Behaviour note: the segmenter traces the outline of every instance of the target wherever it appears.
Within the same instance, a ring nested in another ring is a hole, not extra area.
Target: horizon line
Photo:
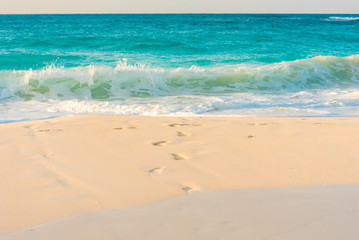
[[[233,15],[237,14],[246,15],[286,15],[290,14],[297,15],[305,15],[309,14],[324,15],[336,14],[345,15],[359,15],[359,13],[337,13],[333,12],[323,13],[315,12],[309,13],[301,12],[295,13],[297,12],[290,12],[286,13],[282,12],[275,13],[271,12],[272,13],[258,12],[243,13],[229,12],[222,13],[220,12],[192,12],[194,13],[188,12],[181,12],[177,13],[167,12],[152,12],[154,13],[148,12],[138,13],[134,12],[130,13],[101,13],[97,12],[83,13],[75,13],[77,12],[69,13],[54,13],[48,12],[50,13],[0,13],[0,15],[141,15],[139,14],[148,15],[162,15],[171,14],[176,15],[176,14],[180,15],[184,15],[186,14],[191,15],[212,14],[222,14]]]

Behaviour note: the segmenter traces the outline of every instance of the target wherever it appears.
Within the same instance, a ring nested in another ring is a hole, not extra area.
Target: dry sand
[[[359,239],[355,225],[358,221],[359,145],[359,118],[270,118],[248,117],[212,117],[196,118],[95,116],[81,116],[0,125],[0,239],[72,239],[115,239],[239,239],[331,239]],[[68,218],[45,226],[33,227],[57,220],[63,218]],[[324,187],[296,187],[296,186],[340,185]],[[230,190],[214,193],[202,193],[219,190]],[[138,209],[104,211],[104,209]],[[168,209],[174,209],[173,215]]]
[[[45,239],[58,240],[97,240],[101,239],[112,240],[121,239],[132,240],[153,239],[190,240],[201,239],[205,240],[234,239],[260,240],[264,239],[277,240],[357,240],[359,236],[359,186],[332,186],[328,187],[315,187],[275,189],[252,189],[230,190],[218,192],[193,194],[150,204],[143,208],[132,210],[110,210],[87,213],[65,219],[5,236],[2,240],[16,240],[20,239],[33,240]]]

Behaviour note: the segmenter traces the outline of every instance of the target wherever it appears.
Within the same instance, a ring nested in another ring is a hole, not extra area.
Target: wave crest
[[[359,17],[329,17],[329,20],[334,21],[354,21],[359,20]]]
[[[254,91],[298,91],[312,89],[324,89],[338,87],[353,87],[359,83],[359,55],[346,57],[322,56],[307,59],[273,64],[262,66],[255,66],[241,65],[204,68],[198,67],[169,69],[152,67],[140,64],[130,65],[125,59],[119,62],[116,67],[102,66],[93,66],[69,68],[50,66],[41,70],[15,71],[0,71],[0,98],[17,97],[25,99],[113,99],[136,97],[170,96],[177,95],[209,95],[213,94]]]

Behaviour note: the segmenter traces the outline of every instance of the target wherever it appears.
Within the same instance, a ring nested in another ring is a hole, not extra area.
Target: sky
[[[16,14],[57,13],[359,13],[359,0],[0,0],[0,14]]]

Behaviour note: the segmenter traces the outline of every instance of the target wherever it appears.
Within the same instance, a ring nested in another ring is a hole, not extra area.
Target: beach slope
[[[351,236],[359,236],[351,224],[357,221],[359,170],[359,118],[290,118],[238,117],[160,117],[118,116],[77,116],[0,125],[1,180],[0,185],[0,239],[35,239],[33,233],[57,235],[56,231],[65,234],[65,229],[73,224],[77,230],[71,230],[74,239],[81,239],[80,234],[88,239],[110,239],[108,228],[116,228],[115,233],[139,239],[162,239],[169,239],[167,233],[178,235],[178,230],[183,230],[183,238],[194,239],[193,234],[198,231],[203,240],[216,229],[230,239],[234,231],[242,236],[276,239],[277,230],[292,239],[301,239],[292,237],[298,226],[304,226],[314,236],[328,236],[317,230],[324,227],[337,234],[349,231]],[[133,224],[137,221],[143,224],[154,221],[152,225],[132,235],[122,231],[136,231]],[[32,227],[60,219],[65,220],[36,228]],[[252,229],[260,229],[264,235],[251,235]],[[128,220],[128,228],[118,227]],[[309,221],[315,225],[302,225]],[[308,239],[308,234],[298,235]],[[89,234],[98,230],[99,235]],[[149,238],[143,238],[145,232]],[[86,233],[84,229],[92,228]],[[325,187],[321,185],[337,185]]]

